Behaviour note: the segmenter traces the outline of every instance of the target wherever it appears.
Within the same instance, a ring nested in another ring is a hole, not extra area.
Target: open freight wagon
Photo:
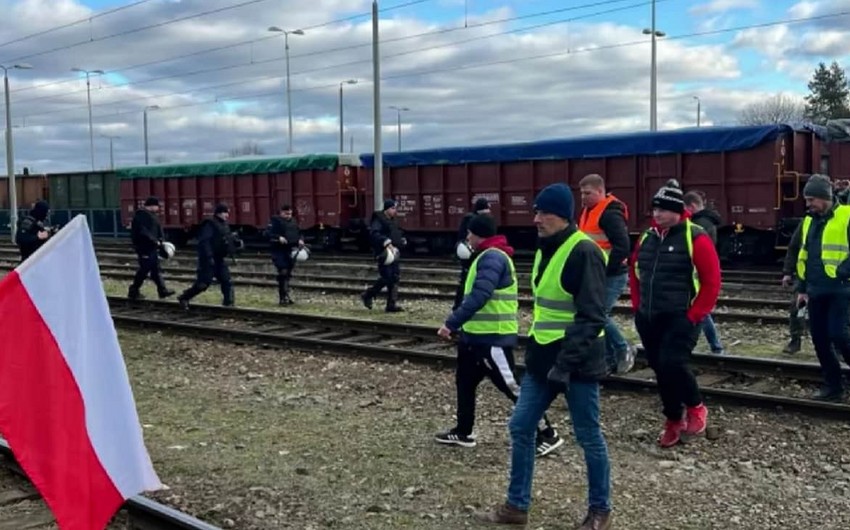
[[[574,191],[577,213],[580,207],[579,180],[590,172],[604,176],[609,191],[629,205],[629,228],[633,237],[650,225],[652,196],[667,179],[676,178],[685,190],[702,190],[706,195],[709,207],[716,209],[724,220],[719,234],[722,259],[773,259],[791,234],[786,229],[798,222],[805,209],[800,190],[811,173],[818,172],[824,141],[811,127],[796,129],[786,125],[741,127],[714,127],[592,136],[515,144],[424,150],[384,154],[384,194],[398,200],[400,223],[409,233],[408,240],[427,251],[443,253],[452,251],[460,220],[478,197],[487,198],[500,229],[517,249],[534,249],[536,234],[533,224],[533,199],[542,188],[554,182],[567,182]],[[374,156],[365,153],[358,183],[367,204],[372,204]]]

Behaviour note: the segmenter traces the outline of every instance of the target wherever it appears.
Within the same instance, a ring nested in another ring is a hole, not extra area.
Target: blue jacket
[[[484,306],[493,294],[495,290],[508,287],[512,281],[509,262],[501,252],[487,252],[478,261],[472,291],[464,297],[462,304],[451,314],[445,322],[445,326],[453,332],[458,332],[462,325]],[[514,347],[517,343],[517,335],[481,334],[460,334],[460,341],[471,344],[505,347]],[[508,245],[505,236],[499,235],[483,240],[477,252],[492,248],[497,248],[512,257],[514,249]]]

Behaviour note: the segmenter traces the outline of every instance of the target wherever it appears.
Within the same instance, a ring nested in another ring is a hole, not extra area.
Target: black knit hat
[[[652,200],[652,207],[674,212],[680,214],[684,214],[684,199],[682,190],[675,179],[670,179],[656,193]]]
[[[804,188],[803,193],[804,197],[819,198],[830,201],[833,200],[833,194],[832,183],[828,176],[820,174],[813,174],[809,179]]]
[[[490,208],[489,201],[485,198],[481,197],[475,201],[473,211],[476,213]]]
[[[159,200],[158,198],[154,196],[150,196],[145,200],[144,205],[145,206],[158,206],[160,205]]]
[[[229,213],[229,208],[227,204],[223,203],[220,203],[215,207],[214,214]]]
[[[496,225],[494,219],[488,215],[484,214],[482,215],[478,215],[472,218],[469,223],[467,228],[469,232],[479,237],[486,238],[492,237],[496,235]]]
[[[383,204],[383,211],[396,207],[396,201],[393,199],[389,198],[385,200]]]

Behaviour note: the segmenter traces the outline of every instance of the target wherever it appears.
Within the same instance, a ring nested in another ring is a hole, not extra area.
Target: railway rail
[[[398,361],[418,362],[441,367],[454,366],[453,343],[437,339],[433,326],[380,322],[365,320],[202,305],[194,305],[190,311],[183,311],[173,302],[149,301],[133,302],[119,297],[108,297],[116,327],[143,329],[239,343],[275,347],[285,347]],[[846,417],[850,412],[850,404],[821,402],[806,398],[817,388],[821,369],[814,363],[799,363],[761,358],[694,354],[694,362],[703,394],[711,399],[749,406],[799,411],[812,414]],[[653,389],[656,385],[649,368],[639,368],[630,374],[610,376],[603,382],[607,386],[630,390]],[[527,337],[521,336],[516,357],[522,358]],[[518,367],[523,371],[523,364],[518,361]]]
[[[125,528],[129,530],[220,530],[219,528],[186,514],[142,496],[136,496],[127,500],[108,528]],[[28,484],[3,491],[0,497],[0,510],[5,514],[4,506],[25,501],[31,501],[41,498],[36,490],[29,485],[29,480],[15,459],[11,449],[5,440],[0,437],[0,465]],[[18,515],[16,514],[7,519],[0,515],[0,529],[22,529],[55,528],[54,518],[45,504],[40,507],[29,513]]]

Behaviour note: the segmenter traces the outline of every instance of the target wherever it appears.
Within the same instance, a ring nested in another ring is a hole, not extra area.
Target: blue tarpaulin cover
[[[530,160],[553,160],[645,155],[731,151],[748,149],[800,128],[782,124],[775,125],[688,128],[666,131],[609,134],[512,144],[444,148],[382,154],[384,165],[388,167],[400,167],[422,165],[442,165]],[[374,167],[374,154],[362,153],[361,159],[365,167]]]

